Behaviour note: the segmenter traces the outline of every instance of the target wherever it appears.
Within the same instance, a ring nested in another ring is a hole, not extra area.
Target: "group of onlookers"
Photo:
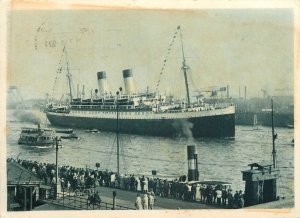
[[[126,175],[119,174],[106,170],[100,170],[85,168],[77,168],[70,166],[60,166],[58,175],[63,190],[72,192],[71,191],[86,189],[101,186],[110,187],[139,193],[135,205],[137,209],[144,208],[144,209],[153,208],[155,196],[164,197],[170,197],[187,201],[197,201],[208,204],[216,204],[220,206],[232,208],[238,208],[243,207],[244,202],[242,190],[233,194],[231,189],[220,186],[202,185],[198,186],[195,184],[190,185],[185,182],[186,178],[175,179],[173,180],[159,178],[152,176],[135,176],[134,174]],[[55,164],[47,163],[40,163],[36,161],[8,158],[8,161],[12,161],[17,162],[27,169],[31,171],[43,180],[45,184],[52,185],[56,184],[56,168]]]
[[[244,207],[244,196],[242,190],[238,191],[233,195],[232,190],[232,189],[224,187],[223,188],[219,185],[216,185],[214,189],[211,185],[207,185],[209,186],[200,186],[200,202],[205,203],[209,205],[216,204],[220,206],[226,206],[230,208],[240,208]]]
[[[138,210],[149,210],[147,209],[153,210],[154,206],[155,198],[155,196],[153,192],[148,192],[150,193],[146,193],[142,194],[142,198],[138,192],[137,197],[135,203],[135,208]]]

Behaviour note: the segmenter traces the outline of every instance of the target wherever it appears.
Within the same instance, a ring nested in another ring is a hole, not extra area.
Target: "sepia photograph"
[[[4,123],[6,143],[2,161],[6,162],[5,181],[6,198],[2,198],[7,217],[15,212],[20,215],[25,211],[53,211],[148,210],[171,210],[216,211],[231,211],[273,209],[285,209],[287,217],[295,208],[295,169],[294,154],[296,120],[294,111],[295,97],[295,64],[297,60],[295,36],[296,13],[294,7],[256,7],[252,8],[216,7],[163,8],[121,7],[61,7],[57,6],[51,7],[39,3],[34,7],[19,6],[17,1],[9,11],[7,21],[6,84],[4,90],[6,99]]]

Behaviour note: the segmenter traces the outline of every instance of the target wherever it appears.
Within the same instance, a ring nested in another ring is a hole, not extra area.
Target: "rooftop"
[[[28,185],[37,184],[41,184],[42,182],[43,181],[39,178],[33,173],[22,166],[18,163],[14,162],[7,162],[7,185],[13,185],[24,184]]]

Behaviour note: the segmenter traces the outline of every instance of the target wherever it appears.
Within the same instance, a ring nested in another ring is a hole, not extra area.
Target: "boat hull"
[[[224,113],[217,115],[200,116],[182,117],[178,118],[162,117],[158,119],[154,117],[148,117],[137,119],[128,118],[124,117],[119,119],[119,129],[122,133],[157,136],[170,137],[176,136],[197,137],[235,137],[235,113]],[[101,131],[109,131],[116,132],[117,120],[115,117],[98,117],[69,115],[47,112],[47,116],[52,125],[56,126],[77,128],[90,129],[97,129]]]
[[[31,146],[40,147],[44,147],[53,146],[54,144],[54,142],[53,141],[37,142],[33,142],[21,140],[20,141],[19,139],[18,144],[23,145]]]

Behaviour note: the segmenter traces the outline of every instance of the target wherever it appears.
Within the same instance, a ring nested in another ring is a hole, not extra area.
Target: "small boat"
[[[96,129],[90,129],[92,130],[87,130],[84,132],[91,133],[98,133],[100,132]]]
[[[23,144],[31,146],[36,146],[43,147],[53,145],[55,144],[54,138],[54,134],[53,130],[49,129],[41,129],[39,124],[38,123],[38,128],[22,128],[22,129],[18,142],[18,144]]]
[[[68,134],[72,134],[73,133],[73,129],[58,129],[54,131],[57,133],[61,133]]]
[[[61,136],[62,139],[78,139],[78,136],[76,134],[72,133],[70,134]]]
[[[292,124],[287,124],[287,128],[289,128],[294,129],[294,125]]]

